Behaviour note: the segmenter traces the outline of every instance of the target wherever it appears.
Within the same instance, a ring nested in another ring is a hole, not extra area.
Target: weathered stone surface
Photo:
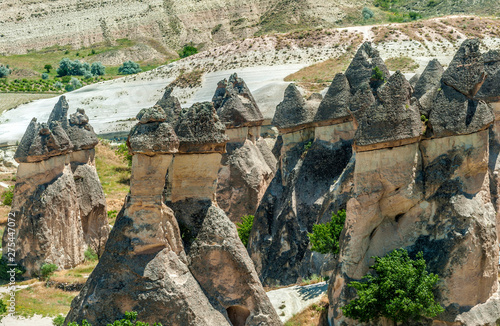
[[[167,87],[162,97],[154,106],[160,106],[164,111],[166,115],[166,121],[174,125],[175,125],[180,113],[181,109],[182,109],[179,100],[175,97],[171,95],[173,90],[171,87]]]
[[[228,153],[223,156],[222,165],[218,173],[217,188],[217,204],[224,210],[231,221],[236,222],[240,222],[240,218],[244,215],[254,215],[262,197],[269,184],[273,178],[276,171],[276,159],[263,139],[259,139],[256,143],[246,139],[242,145],[233,150],[229,149],[232,145],[228,145]]]
[[[351,96],[349,82],[343,73],[339,73],[334,78],[318,108],[317,112],[314,118],[314,121],[319,121],[332,120],[350,117],[349,106]]]
[[[152,122],[148,123],[139,123],[131,129],[127,142],[132,153],[139,153],[152,155],[155,153],[172,153],[176,152],[179,146],[179,140],[172,126],[166,122]]]
[[[224,151],[225,145],[228,139],[225,133],[225,127],[217,115],[212,102],[194,103],[190,108],[185,108],[180,112],[178,124],[174,127],[180,142],[179,151],[195,152],[198,151],[204,152],[213,151]]]
[[[403,75],[398,71],[391,76],[385,84],[378,88],[377,93],[377,101],[373,103],[370,108],[363,110],[361,118],[358,122],[359,126],[355,136],[355,145],[372,148],[376,144],[415,139],[421,135],[421,128],[420,114],[417,106],[410,101],[411,93],[411,86]]]
[[[292,83],[286,88],[283,101],[276,106],[276,111],[272,121],[272,124],[281,129],[293,127],[311,122],[312,122],[313,118],[316,113],[317,107],[310,105],[308,105],[297,88],[295,84]]]
[[[332,209],[339,209],[344,208],[348,197],[341,194],[345,191],[350,191],[336,183],[348,182],[346,177],[342,175],[351,158],[352,150],[352,139],[332,143],[311,138],[302,141],[287,149],[280,157],[281,164],[274,178],[263,197],[255,215],[254,224],[250,237],[248,248],[251,257],[261,280],[265,285],[273,285],[277,284],[286,285],[296,283],[299,279],[309,277],[313,274],[327,273],[331,268],[324,268],[323,263],[332,257],[317,258],[309,249],[309,240],[306,233],[312,232],[312,226],[319,222],[325,222],[324,216],[331,217]],[[330,196],[331,187],[336,184],[337,196]],[[304,149],[310,141],[310,148]]]
[[[436,96],[441,85],[441,78],[444,71],[443,67],[441,65],[437,59],[432,59],[428,64],[416,83],[414,89],[413,96],[417,98],[421,106],[421,113],[427,117],[429,116],[429,113],[432,108],[433,102]]]
[[[413,75],[409,80],[410,85],[414,88],[415,88],[416,84],[418,81],[421,75],[417,73]]]
[[[485,72],[487,76],[484,82],[475,97],[478,99],[482,99],[489,102],[495,102],[500,101],[500,91],[498,86],[500,82],[500,51],[496,50],[491,50],[483,55],[484,67]]]
[[[70,167],[66,163],[67,157],[59,155],[37,163],[21,163],[18,168],[11,213],[16,219],[15,236],[17,242],[15,259],[18,264],[26,268],[26,276],[34,276],[40,274],[40,267],[45,263],[54,263],[60,268],[71,268],[83,262],[86,245],[83,232],[76,187]],[[7,232],[4,232],[3,243],[3,254],[7,257]]]
[[[364,114],[364,111],[371,107],[375,102],[375,98],[371,89],[368,83],[365,83],[360,85],[358,89],[350,99],[349,108],[354,121],[355,126],[357,127]]]
[[[167,116],[165,112],[161,106],[157,105],[154,106],[150,108],[143,109],[138,113],[136,117],[140,124],[144,124],[152,122],[162,122],[166,120]]]
[[[221,121],[229,128],[253,125],[261,125],[264,119],[260,111],[254,98],[243,79],[239,78],[236,74],[232,74],[229,79],[229,81],[223,80],[218,83],[217,89],[212,99],[214,106]]]
[[[438,285],[437,298],[446,310],[437,320],[448,323],[457,322],[457,316],[475,305],[483,303],[498,290],[497,271],[498,257],[495,213],[489,196],[488,159],[488,131],[482,131],[473,134],[435,139],[393,148],[357,153],[354,175],[354,194],[347,204],[346,230],[341,241],[341,253],[329,287],[329,299],[332,304],[329,313],[331,324],[356,325],[360,323],[345,318],[339,308],[347,303],[356,294],[347,287],[348,282],[361,279],[373,262],[370,256],[382,256],[395,248],[406,248],[412,256],[422,250],[430,271],[439,275],[442,280]]]
[[[464,95],[471,97],[475,95],[481,86],[486,76],[484,69],[484,63],[483,56],[480,51],[480,41],[477,39],[467,39],[462,44],[442,76],[443,83],[453,88]]]
[[[360,46],[353,59],[346,71],[345,74],[349,82],[351,89],[351,93],[353,94],[358,90],[360,86],[366,83],[370,83],[373,88],[379,87],[380,81],[372,80],[373,70],[377,66],[384,75],[385,80],[389,79],[390,74],[384,62],[381,58],[378,51],[372,47],[371,42],[365,42]]]
[[[441,89],[438,93],[433,103],[433,108],[430,113],[429,120],[429,124],[435,137],[439,137],[464,134],[469,134],[487,128],[494,120],[494,114],[492,108],[488,104],[481,100],[476,100],[468,98],[464,95],[453,88],[442,83]]]
[[[72,268],[83,261],[85,250],[89,247],[98,253],[102,253],[109,232],[105,197],[94,166],[94,147],[98,141],[83,109],[79,109],[67,120],[68,105],[63,95],[50,114],[48,123],[39,124],[33,118],[15,154],[17,161],[22,162],[18,168],[12,213],[16,215],[15,232],[23,245],[17,248],[16,262],[25,267],[29,276],[37,275],[41,266],[45,263],[54,263],[60,268]]]

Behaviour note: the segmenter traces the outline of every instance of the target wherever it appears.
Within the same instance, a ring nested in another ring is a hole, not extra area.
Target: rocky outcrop
[[[437,59],[432,59],[428,64],[421,75],[420,75],[415,83],[414,88],[413,96],[418,99],[421,106],[421,115],[428,117],[430,110],[431,110],[433,101],[441,85],[441,78],[444,71],[443,67],[441,65]],[[411,79],[410,82],[411,85]]]
[[[15,159],[19,163],[11,213],[16,219],[15,233],[16,241],[24,245],[16,247],[16,262],[25,267],[28,276],[37,275],[43,263],[54,263],[60,268],[72,268],[84,260],[84,251],[89,247],[101,255],[109,232],[104,194],[94,164],[94,148],[97,143],[97,137],[88,123],[89,119],[81,108],[67,119],[67,114],[69,107],[63,95],[52,112],[47,123],[39,123],[33,118],[16,151]],[[6,243],[7,231],[2,241]]]
[[[235,226],[215,203],[215,186],[221,158],[227,140],[224,127],[219,120],[211,103],[198,103],[187,109],[183,109],[175,126],[155,118],[141,121],[131,132],[128,143],[133,155],[131,185],[130,192],[113,228],[103,256],[79,295],[74,300],[65,323],[86,319],[93,324],[105,324],[122,317],[126,311],[137,311],[139,320],[151,323],[159,322],[170,325],[277,325],[281,324],[260,283],[252,263],[238,236]],[[145,109],[142,116],[155,116],[156,108]],[[170,132],[156,133],[156,130],[162,130]]]
[[[491,144],[489,128],[493,120],[492,106],[474,97],[487,77],[479,63],[482,57],[474,41],[466,40],[440,81],[441,87],[432,102],[428,128],[432,128],[422,139],[417,139],[419,112],[416,106],[412,107],[411,91],[402,96],[404,87],[396,87],[396,93],[388,91],[392,79],[405,79],[397,73],[376,91],[377,105],[373,105],[363,111],[361,121],[371,121],[372,111],[383,107],[386,112],[399,116],[396,120],[389,119],[386,126],[392,133],[392,137],[374,124],[363,128],[361,122],[355,138],[356,160],[354,170],[354,191],[347,205],[347,215],[344,234],[341,239],[340,255],[329,285],[329,318],[332,325],[358,325],[359,323],[344,317],[340,308],[356,296],[347,286],[351,281],[360,280],[367,272],[373,261],[372,256],[382,256],[396,248],[406,248],[412,257],[421,251],[428,264],[428,269],[442,278],[436,289],[436,298],[445,309],[444,313],[435,318],[434,324],[468,325],[472,319],[474,325],[485,325],[490,322],[492,314],[498,316],[500,311],[491,312],[499,307],[493,297],[498,288],[498,248],[496,215],[490,192],[490,179],[488,171]],[[374,141],[368,150],[359,144],[366,136]],[[392,100],[385,102],[386,94]],[[401,106],[407,110],[402,115]]]
[[[218,174],[217,189],[217,202],[220,208],[224,210],[232,222],[240,222],[240,218],[245,215],[254,215],[264,193],[274,176],[276,169],[277,162],[265,140],[260,136],[261,132],[260,127],[264,119],[250,91],[242,79],[233,74],[228,80],[219,81],[217,89],[213,97],[213,103],[222,122],[226,127],[226,134],[229,139],[227,146],[227,152],[222,154],[222,164]]]

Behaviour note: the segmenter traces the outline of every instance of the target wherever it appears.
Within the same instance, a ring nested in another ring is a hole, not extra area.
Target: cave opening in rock
[[[250,313],[250,312],[247,308],[240,306],[231,306],[227,308],[227,313],[231,323],[234,326],[244,326],[248,317],[249,317]]]

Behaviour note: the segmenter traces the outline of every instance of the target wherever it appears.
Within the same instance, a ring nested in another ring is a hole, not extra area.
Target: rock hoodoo
[[[38,274],[41,266],[45,263],[54,263],[60,268],[71,268],[84,261],[84,252],[88,246],[101,255],[109,232],[104,194],[94,164],[95,148],[98,140],[83,109],[79,109],[67,119],[67,115],[69,107],[63,95],[54,108],[47,123],[39,123],[33,118],[16,151],[15,158],[19,164],[17,174],[11,213],[16,218],[16,241],[24,245],[16,247],[16,262],[25,267],[29,276]]]
[[[490,151],[499,152],[491,144],[497,144],[495,129],[487,130],[494,120],[493,105],[475,97],[483,84],[494,82],[485,73],[484,62],[476,40],[467,40],[462,45],[449,67],[443,74],[435,91],[424,90],[420,93],[432,95],[424,101],[431,102],[427,130],[424,136],[420,136],[419,113],[417,99],[412,99],[411,88],[402,75],[397,73],[375,91],[376,102],[363,111],[354,144],[356,152],[353,193],[347,204],[347,216],[338,263],[331,278],[329,290],[329,318],[332,325],[358,325],[359,323],[343,316],[340,308],[356,296],[347,286],[349,282],[361,279],[368,271],[373,256],[382,256],[395,248],[406,248],[412,256],[422,250],[430,271],[439,275],[442,280],[438,285],[437,299],[446,311],[435,319],[442,323],[476,325],[494,324],[500,312],[491,313],[498,286],[498,246],[494,200],[490,194],[492,171],[498,166]],[[417,85],[437,79],[429,76],[431,68],[439,75],[439,66],[435,62],[428,65]],[[378,121],[379,117],[385,116],[385,128]],[[491,316],[490,320],[476,320],[481,316]],[[483,315],[480,309],[490,309]],[[474,314],[468,313],[474,305]]]
[[[105,324],[122,317],[125,311],[137,311],[139,320],[151,323],[157,322],[172,325],[281,325],[278,317],[264,291],[245,248],[239,239],[235,226],[215,203],[215,195],[217,175],[227,139],[224,126],[219,120],[212,103],[204,102],[180,111],[178,120],[174,125],[156,118],[157,108],[146,109],[130,134],[128,143],[133,155],[131,189],[124,206],[118,217],[103,255],[80,294],[72,303],[72,308],[65,321],[79,321],[86,319],[94,324]],[[146,115],[153,118],[140,119]]]
[[[265,140],[261,136],[261,126],[264,119],[251,93],[243,80],[233,73],[228,80],[221,80],[213,97],[213,102],[221,121],[226,127],[226,134],[229,139],[227,146],[227,152],[222,154],[222,165],[218,173],[217,190],[217,203],[226,213],[233,222],[239,222],[243,215],[254,215],[264,193],[275,174],[277,162]]]

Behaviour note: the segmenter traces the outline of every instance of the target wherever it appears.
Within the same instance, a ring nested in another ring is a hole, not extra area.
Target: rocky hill
[[[257,33],[263,34],[273,31],[285,31],[295,28],[332,26],[334,22],[345,16],[348,10],[360,10],[367,0],[347,1],[319,1],[273,0],[269,1],[255,0],[248,1],[230,0],[185,0],[181,1],[163,0],[128,0],[124,1],[102,0],[67,1],[57,0],[53,1],[7,0],[0,3],[2,18],[0,25],[0,53],[25,53],[29,50],[36,50],[56,45],[71,45],[78,48],[102,42],[110,44],[121,38],[126,38],[143,41],[159,52],[179,49],[183,45],[191,42],[202,47],[211,47],[250,37]]]

